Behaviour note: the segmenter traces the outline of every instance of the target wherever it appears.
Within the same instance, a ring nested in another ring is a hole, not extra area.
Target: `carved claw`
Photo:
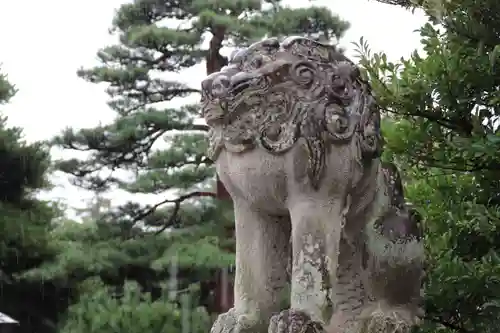
[[[219,315],[212,327],[210,333],[258,333],[265,332],[264,326],[261,328],[260,322],[258,318],[247,314],[238,314],[234,308],[227,312]]]
[[[219,315],[213,325],[211,329],[210,333],[229,333],[233,332],[237,324],[237,317],[234,312],[234,309],[231,309],[227,312]]]
[[[378,303],[364,310],[360,318],[355,333],[407,333],[411,332],[413,327],[419,323],[419,319],[415,312],[401,307],[391,307]]]
[[[285,310],[271,318],[268,333],[325,333],[322,323],[312,320],[309,315],[304,312],[297,310]]]

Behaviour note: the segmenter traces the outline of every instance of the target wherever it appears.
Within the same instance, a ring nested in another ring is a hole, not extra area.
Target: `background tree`
[[[408,59],[402,59],[398,62],[390,62],[383,53],[372,54],[364,41],[360,42],[361,61],[385,112],[386,157],[396,160],[405,174],[409,199],[420,208],[426,222],[426,243],[428,258],[428,271],[425,283],[426,324],[421,330],[433,332],[443,327],[450,332],[495,332],[500,326],[500,182],[500,133],[499,128],[500,106],[500,20],[500,4],[492,0],[459,0],[455,1],[401,3],[401,5],[416,6],[426,10],[430,21],[420,29],[425,56],[415,53]]]
[[[205,126],[196,124],[201,112],[197,104],[174,107],[175,99],[199,93],[199,89],[175,80],[175,74],[205,61],[207,74],[219,69],[228,61],[220,52],[223,47],[244,46],[267,35],[279,36],[297,34],[325,40],[340,38],[349,25],[325,8],[313,7],[294,9],[284,7],[280,1],[235,0],[229,1],[175,1],[137,0],[120,6],[113,20],[112,30],[119,38],[119,44],[102,48],[97,55],[102,64],[90,69],[81,69],[77,75],[92,83],[106,83],[110,107],[117,115],[111,124],[80,130],[69,129],[53,140],[55,145],[68,149],[89,152],[86,160],[72,159],[58,162],[58,168],[74,176],[75,183],[93,191],[120,189],[133,194],[154,194],[158,202],[148,206],[133,202],[114,208],[99,218],[94,226],[69,224],[59,230],[59,238],[70,250],[56,261],[41,268],[37,274],[77,276],[81,279],[98,276],[107,284],[120,286],[127,280],[137,281],[143,290],[151,293],[153,300],[162,294],[164,281],[171,273],[172,265],[176,267],[180,285],[187,286],[201,281],[200,300],[212,312],[223,311],[232,305],[232,286],[220,283],[221,269],[231,266],[233,261],[233,220],[229,202],[214,202],[215,193],[211,191],[215,179],[214,168],[205,155]],[[230,297],[224,305],[219,298],[226,293]],[[203,47],[205,39],[209,49]]]
[[[142,292],[140,286],[132,282],[125,283],[123,291],[119,292],[98,280],[89,280],[85,282],[88,292],[82,294],[80,301],[69,308],[67,319],[61,327],[60,333],[112,333],[125,331],[132,333],[155,332],[186,332],[201,333],[206,331],[210,321],[204,308],[195,306],[186,298],[181,302],[181,306],[169,300],[168,294],[153,300],[150,294]]]
[[[22,129],[8,126],[6,117],[0,117],[0,310],[20,322],[20,332],[53,332],[60,313],[64,312],[71,298],[72,294],[69,287],[54,280],[44,280],[37,278],[30,278],[30,272],[41,265],[54,259],[59,249],[50,242],[50,232],[56,212],[52,204],[36,199],[36,194],[47,187],[47,172],[49,165],[48,148],[40,143],[28,144],[22,139]],[[0,74],[0,106],[8,102],[14,95],[16,90],[8,81],[6,76]]]

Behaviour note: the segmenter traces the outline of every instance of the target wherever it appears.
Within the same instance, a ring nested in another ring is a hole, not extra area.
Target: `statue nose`
[[[237,94],[241,92],[250,86],[252,80],[256,78],[256,75],[254,75],[250,73],[242,72],[244,73],[239,73],[235,75],[231,78],[231,92],[235,94]]]

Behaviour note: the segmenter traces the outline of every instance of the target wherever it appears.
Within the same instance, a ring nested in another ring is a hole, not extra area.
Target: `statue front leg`
[[[305,198],[291,208],[293,261],[291,292],[291,308],[304,311],[310,315],[313,320],[317,321],[326,322],[331,314],[333,305],[332,301],[332,285],[335,281],[338,263],[339,243],[343,222],[342,209],[337,201],[315,198]]]
[[[363,253],[362,254],[363,247],[362,243],[359,239],[358,234],[351,235],[344,229],[344,234],[340,241],[340,245],[339,262],[337,272],[337,280],[334,297],[335,303],[335,311],[329,323],[328,332],[349,332],[349,328],[356,324],[356,320],[360,315],[369,300],[369,296],[364,288],[362,267]]]
[[[288,262],[290,233],[290,222],[288,217],[273,217],[253,209],[244,202],[236,199],[234,203],[235,214],[236,246],[236,271],[234,291],[235,299],[234,307],[226,313],[220,315],[212,327],[212,333],[238,333],[242,332],[255,333],[262,333],[267,332],[269,320],[272,314],[280,311],[284,293],[288,283],[286,268]]]
[[[294,204],[290,208],[292,224],[292,244],[293,260],[291,276],[291,308],[272,318],[269,333],[275,333],[322,332],[332,313],[332,285],[336,279],[337,262],[341,230],[344,223],[343,205],[339,201],[316,197],[303,197],[298,200],[294,200]]]

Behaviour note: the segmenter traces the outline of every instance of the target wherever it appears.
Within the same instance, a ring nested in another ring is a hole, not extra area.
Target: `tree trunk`
[[[228,311],[233,306],[234,300],[234,283],[233,279],[229,278],[226,270],[220,269],[216,275],[215,273],[215,300],[218,312],[222,313]],[[208,75],[218,71],[228,63],[228,59],[219,53],[225,36],[225,27],[219,27],[221,26],[212,28],[213,37],[212,37],[206,59],[206,74]],[[218,174],[216,176],[216,193],[218,199],[223,200],[231,201],[231,197],[220,180]],[[227,230],[232,234],[234,235],[234,230]],[[230,229],[234,229],[233,225]]]
[[[228,63],[227,57],[222,56],[219,52],[222,47],[222,43],[224,39],[225,31],[225,27],[214,27],[212,31],[213,36],[210,42],[210,45],[206,59],[206,74],[208,75],[218,71]],[[216,175],[216,188],[217,198],[223,200],[232,200],[229,194],[220,180],[218,175]]]

